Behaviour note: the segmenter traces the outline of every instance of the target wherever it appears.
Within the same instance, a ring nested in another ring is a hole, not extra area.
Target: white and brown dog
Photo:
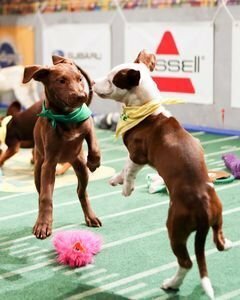
[[[33,81],[28,83],[25,86],[22,82],[22,80],[24,72],[24,66],[20,65],[15,65],[17,66],[12,66],[0,69],[0,95],[5,93],[6,92],[13,91],[14,94],[16,98],[21,104],[24,108],[28,108],[29,107],[39,100],[40,98],[37,87],[37,83]]]
[[[225,250],[231,247],[231,242],[224,238],[222,230],[222,205],[210,180],[204,158],[203,150],[199,142],[186,131],[182,127],[177,120],[173,117],[159,104],[146,118],[142,118],[140,122],[120,131],[123,135],[123,140],[129,152],[129,158],[123,171],[110,180],[111,185],[123,184],[123,194],[126,196],[130,195],[134,187],[134,180],[138,171],[146,164],[155,168],[164,180],[169,191],[170,201],[167,223],[167,227],[172,249],[178,261],[179,266],[175,275],[171,278],[165,280],[162,285],[162,289],[178,289],[182,283],[185,276],[192,266],[192,263],[186,245],[188,238],[192,232],[196,230],[195,241],[195,252],[201,278],[202,286],[209,298],[214,299],[214,292],[208,274],[204,250],[206,238],[210,227],[213,231],[214,241],[219,251]],[[130,111],[129,116],[126,110],[122,115],[123,121],[131,117],[131,109],[136,110],[156,104],[156,100],[162,99],[160,93],[150,74],[155,65],[155,55],[141,51],[134,63],[123,64],[116,67],[104,78],[95,81],[93,91],[101,97],[115,100],[124,104]]]

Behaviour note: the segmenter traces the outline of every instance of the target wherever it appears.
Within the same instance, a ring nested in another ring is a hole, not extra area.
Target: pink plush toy
[[[58,258],[57,259],[59,263],[68,265],[71,267],[80,267],[93,262],[93,255],[97,254],[101,250],[102,240],[99,236],[95,234],[90,231],[84,230],[72,230],[70,231],[62,231],[55,234],[53,238],[53,244],[58,254]]]

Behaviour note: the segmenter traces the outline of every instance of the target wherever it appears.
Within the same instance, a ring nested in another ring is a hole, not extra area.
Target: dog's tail
[[[201,279],[201,281],[202,287],[210,299],[214,299],[214,290],[213,290],[211,282],[208,276],[208,274],[205,255],[205,244],[207,235],[210,227],[209,226],[209,220],[207,214],[205,216],[201,215],[201,220],[199,220],[199,225],[196,232],[195,239],[195,253],[198,266]]]
[[[92,82],[89,76],[82,68],[77,65],[76,66],[81,73],[82,73],[85,78],[88,85],[89,92],[88,97],[87,103],[86,103],[88,107],[90,105],[92,100],[93,94],[92,86]]]

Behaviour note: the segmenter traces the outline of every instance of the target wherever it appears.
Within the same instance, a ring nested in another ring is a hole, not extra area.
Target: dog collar
[[[80,107],[76,109],[72,112],[66,115],[58,114],[54,114],[51,109],[47,109],[45,105],[45,101],[44,101],[42,106],[42,110],[41,113],[38,114],[38,116],[47,118],[52,121],[51,122],[53,128],[56,128],[56,124],[59,122],[60,123],[79,123],[87,119],[91,116],[92,113],[85,103]]]
[[[11,115],[4,117],[1,123],[0,130],[0,143],[5,144],[5,142],[7,131],[7,126],[10,121],[11,121],[12,117]]]
[[[117,138],[121,135],[122,135],[127,131],[134,127],[146,118],[151,115],[155,112],[157,112],[160,107],[164,104],[168,105],[172,104],[183,103],[184,101],[180,99],[166,99],[162,101],[150,101],[143,105],[139,106],[123,106],[119,121],[117,125],[116,132],[115,134]],[[162,112],[166,111],[165,110],[162,106]]]

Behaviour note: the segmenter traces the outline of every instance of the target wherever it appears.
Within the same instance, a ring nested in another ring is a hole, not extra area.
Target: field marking
[[[68,266],[66,265],[61,265],[59,266],[54,267],[53,266],[52,271],[59,271],[59,270],[68,268]],[[57,260],[53,260],[55,261],[56,264],[57,262]]]
[[[107,291],[114,288],[118,287],[122,285],[128,284],[137,280],[145,278],[150,276],[155,275],[167,270],[177,267],[177,262],[175,261],[147,270],[147,271],[140,272],[135,274],[107,284],[76,294],[65,299],[68,300],[72,300],[85,299],[86,297],[95,295],[104,291]],[[215,248],[213,248],[205,252],[205,256],[209,256],[219,251]],[[235,242],[235,247],[240,245],[240,240],[239,240]],[[192,255],[190,259],[195,260],[195,255]]]
[[[143,233],[137,234],[132,235],[134,236],[130,236],[126,238],[118,240],[111,242],[108,243],[102,246],[103,249],[105,249],[113,247],[124,244],[125,243],[129,242],[143,238],[158,234],[159,233],[167,231],[167,229],[166,227],[162,227],[157,229],[148,231]]]
[[[29,244],[27,243],[24,243],[20,244],[16,244],[3,248],[0,249],[0,253],[2,251],[6,251],[11,249],[13,246],[14,249],[23,247]]]
[[[31,265],[23,268],[18,269],[14,271],[4,273],[0,275],[0,280],[6,278],[19,274],[25,273],[34,270],[39,269],[48,265],[50,265],[54,263],[56,263],[56,259],[51,259],[49,260],[35,265]],[[123,239],[122,240],[122,244],[135,239],[135,236],[131,236],[131,237]],[[53,267],[52,270],[55,271],[61,269],[66,268],[66,265],[59,265],[61,266]],[[233,243],[233,247],[236,247],[240,245],[240,240]],[[157,233],[158,230],[164,231],[166,230],[163,226],[162,228],[156,229],[155,232]],[[209,251],[217,252],[218,251],[214,248],[212,249],[207,251],[207,253],[211,253]],[[110,242],[112,245],[112,247],[116,245],[115,242],[114,242]],[[150,231],[146,233],[150,236],[152,231]],[[109,244],[105,244],[105,248],[109,248],[107,245]],[[142,238],[142,234],[139,234],[140,238]],[[173,266],[177,265],[175,261]],[[117,245],[119,245],[119,241],[118,239],[117,243],[118,241]],[[240,208],[238,209],[239,211],[240,209]],[[232,212],[234,211],[232,210],[231,210]],[[236,210],[235,208],[235,210],[234,213]],[[166,271],[168,268],[167,266],[167,268]]]
[[[4,200],[18,197],[26,195],[35,194],[36,194],[35,190],[33,193],[33,191],[31,192],[19,193],[17,194],[4,196],[0,198],[0,201],[4,201]],[[111,163],[116,162],[122,161],[127,159],[127,157],[125,156],[117,159],[107,160],[102,162],[102,165]],[[208,154],[205,154],[205,158],[207,158],[216,155],[221,154],[226,152],[228,150],[224,150],[224,151],[213,152]],[[70,183],[63,186],[57,186],[53,189],[56,190],[62,188],[68,187],[72,185],[75,185],[75,183]],[[233,148],[229,148],[228,151],[233,151],[240,150],[240,147],[237,147]],[[211,159],[208,160],[211,161]]]
[[[119,274],[115,273],[107,275],[103,277],[102,277],[92,280],[88,281],[87,284],[90,285],[101,282],[107,280],[111,278],[114,278],[119,276]]]
[[[94,268],[95,266],[91,264],[89,264],[85,266],[80,268],[76,268],[72,270],[69,270],[65,272],[64,271],[64,275],[68,276],[74,274],[76,274],[83,271],[87,271],[86,270]]]
[[[129,287],[118,290],[116,292],[117,295],[123,295],[127,294],[131,292],[133,292],[144,287],[146,287],[146,283],[140,282],[142,283],[139,283],[135,285],[129,286]]]
[[[40,254],[48,252],[48,250],[46,249],[40,249],[40,250],[29,253],[24,255],[20,256],[21,258],[28,257],[38,254]]]
[[[2,217],[0,217],[0,222],[5,221],[10,219],[14,219],[20,217],[33,214],[38,212],[38,209],[32,209],[34,210],[27,211],[20,213],[15,214]],[[91,200],[100,199],[98,198],[106,197],[114,195],[121,194],[122,190],[118,190],[116,191],[110,192],[103,194],[97,195],[90,197]],[[55,209],[60,207],[79,204],[76,200],[73,201],[65,202],[58,204],[57,203],[54,207]],[[145,187],[146,187],[146,184],[142,184],[144,185],[139,185],[135,187],[135,190]],[[230,184],[226,187],[216,189],[216,190],[220,190],[231,187],[230,186]],[[235,183],[231,184],[231,186],[239,185],[240,183],[240,182]],[[8,241],[1,243],[0,242],[0,246],[5,243]]]
[[[193,136],[203,135],[206,133],[202,131],[198,131],[200,132],[188,132]]]
[[[111,218],[119,216],[126,214],[134,213],[135,212],[144,209],[146,209],[154,207],[161,206],[162,204],[163,203],[159,202],[152,205],[145,206],[135,209],[133,209],[129,210],[114,214],[103,216],[99,217],[104,219]],[[19,242],[35,238],[35,236],[34,235],[30,235],[28,236],[23,237],[16,239],[7,241],[0,243],[0,246],[7,245],[10,243],[17,242]],[[233,183],[219,187],[216,188],[216,191],[220,191],[234,187],[240,185],[240,181],[236,183]],[[57,232],[60,230],[66,229],[73,228],[79,225],[80,224],[69,224],[71,225],[66,225],[55,229],[54,228],[53,233]],[[164,204],[166,204],[170,201],[165,201]],[[135,188],[136,189],[140,187],[142,187],[142,185]]]
[[[201,145],[216,144],[214,143],[222,142],[230,140],[233,140],[240,139],[240,137],[238,136],[231,136],[229,137],[221,138],[217,139],[213,139],[209,141],[201,142]]]
[[[6,216],[0,217],[0,222],[3,221],[10,220],[8,219],[13,219],[36,213],[38,212],[38,209],[34,209],[32,210],[26,211],[24,212]],[[115,191],[97,195],[93,196],[90,196],[90,199],[93,200],[114,195],[121,194],[122,192],[122,190],[115,190]],[[75,204],[80,205],[80,204],[77,200],[65,202],[54,205],[54,209],[65,206],[73,205]],[[146,187],[146,184],[144,184],[135,187],[135,190],[144,187]]]
[[[27,272],[42,268],[43,267],[50,265],[57,262],[54,260],[55,259],[51,260],[37,264],[20,268],[16,270],[7,272],[2,274],[0,274],[0,280],[2,280],[16,275],[20,275]]]
[[[155,293],[159,293],[160,292],[160,288],[152,288],[152,289],[137,293],[138,294],[132,295],[130,297],[131,299],[136,300],[140,299],[144,297],[149,296]]]
[[[216,300],[227,300],[232,299],[232,298],[240,295],[240,289],[239,289],[232,291],[222,295],[216,298]]]
[[[96,270],[92,272],[90,272],[86,274],[80,276],[79,279],[80,280],[86,279],[93,276],[103,273],[107,272],[107,270],[105,269],[98,269],[100,270]]]
[[[31,246],[31,247],[18,250],[14,251],[11,252],[11,255],[13,255],[17,254],[31,250],[35,250],[40,248],[36,246]]]

